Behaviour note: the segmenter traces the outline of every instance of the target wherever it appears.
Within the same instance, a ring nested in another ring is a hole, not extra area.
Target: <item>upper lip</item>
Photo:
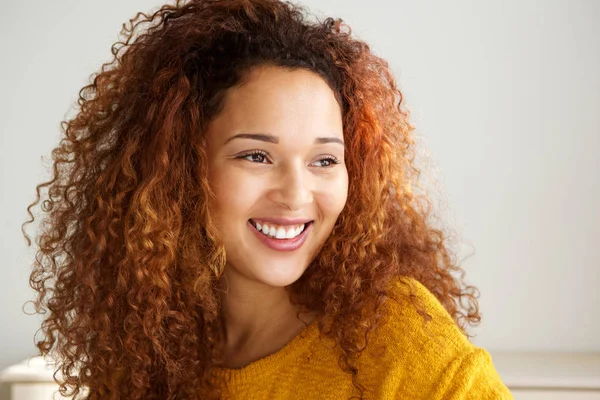
[[[255,221],[257,220],[263,222],[268,222],[279,225],[295,225],[304,224],[312,221],[312,219],[308,218],[297,218],[291,219],[285,218],[263,217],[265,218],[259,217],[255,217],[257,218],[250,218]]]

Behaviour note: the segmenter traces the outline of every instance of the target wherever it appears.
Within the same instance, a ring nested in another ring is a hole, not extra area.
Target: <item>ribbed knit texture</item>
[[[363,399],[425,399],[429,400],[486,399],[514,399],[497,372],[487,351],[470,343],[441,304],[427,288],[414,279],[406,278],[405,282],[412,285],[418,298],[432,319],[424,325],[424,319],[416,310],[408,297],[410,290],[408,285],[395,282],[390,286],[392,295],[400,300],[400,304],[388,298],[385,308],[386,322],[378,329],[370,333],[368,346],[358,360],[358,382],[365,387]],[[316,319],[304,331],[275,353],[251,363],[240,369],[217,368],[216,373],[227,381],[226,398],[235,399],[275,400],[280,399],[307,399],[334,400],[347,399],[359,393],[352,385],[351,375],[343,371],[338,363],[340,351],[332,340],[320,336]],[[380,345],[388,346],[382,355]]]

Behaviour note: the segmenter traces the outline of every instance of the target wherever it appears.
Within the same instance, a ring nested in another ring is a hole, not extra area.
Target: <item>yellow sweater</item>
[[[388,299],[385,308],[389,320],[376,331],[370,333],[368,346],[358,360],[358,382],[365,387],[364,399],[384,400],[413,399],[441,400],[492,399],[513,399],[512,395],[499,376],[487,351],[470,343],[441,304],[427,288],[417,281],[409,278],[416,287],[416,292],[432,319],[423,327],[423,318],[408,299],[409,288],[396,282],[391,287],[402,301],[402,305]],[[338,364],[339,350],[331,339],[320,337],[316,320],[279,351],[239,369],[217,368],[216,373],[227,380],[226,398],[238,400],[246,399],[265,400],[292,399],[313,400],[342,400],[358,394],[351,381],[351,375],[343,371]],[[373,345],[387,344],[387,351],[382,355],[375,354]]]

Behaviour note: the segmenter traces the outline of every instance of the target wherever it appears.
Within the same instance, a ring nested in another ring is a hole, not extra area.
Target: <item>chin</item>
[[[275,269],[267,271],[263,270],[262,269],[259,273],[255,273],[255,279],[264,284],[273,287],[279,287],[283,288],[292,284],[298,280],[303,274],[306,268],[299,269],[295,270],[288,268],[285,266],[280,266],[279,270]]]
[[[297,281],[301,277],[304,272],[304,269],[295,273],[285,272],[280,273],[282,274],[277,274],[272,271],[266,276],[261,276],[259,281],[264,284],[273,287],[283,288],[292,284]]]

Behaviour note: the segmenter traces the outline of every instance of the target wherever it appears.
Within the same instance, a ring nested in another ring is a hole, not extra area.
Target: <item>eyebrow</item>
[[[248,133],[240,133],[228,138],[224,144],[226,144],[234,139],[250,139],[262,141],[277,144],[279,143],[279,137],[269,134],[258,133],[254,134]],[[343,146],[346,144],[340,139],[335,137],[316,137],[314,144],[337,143]]]

